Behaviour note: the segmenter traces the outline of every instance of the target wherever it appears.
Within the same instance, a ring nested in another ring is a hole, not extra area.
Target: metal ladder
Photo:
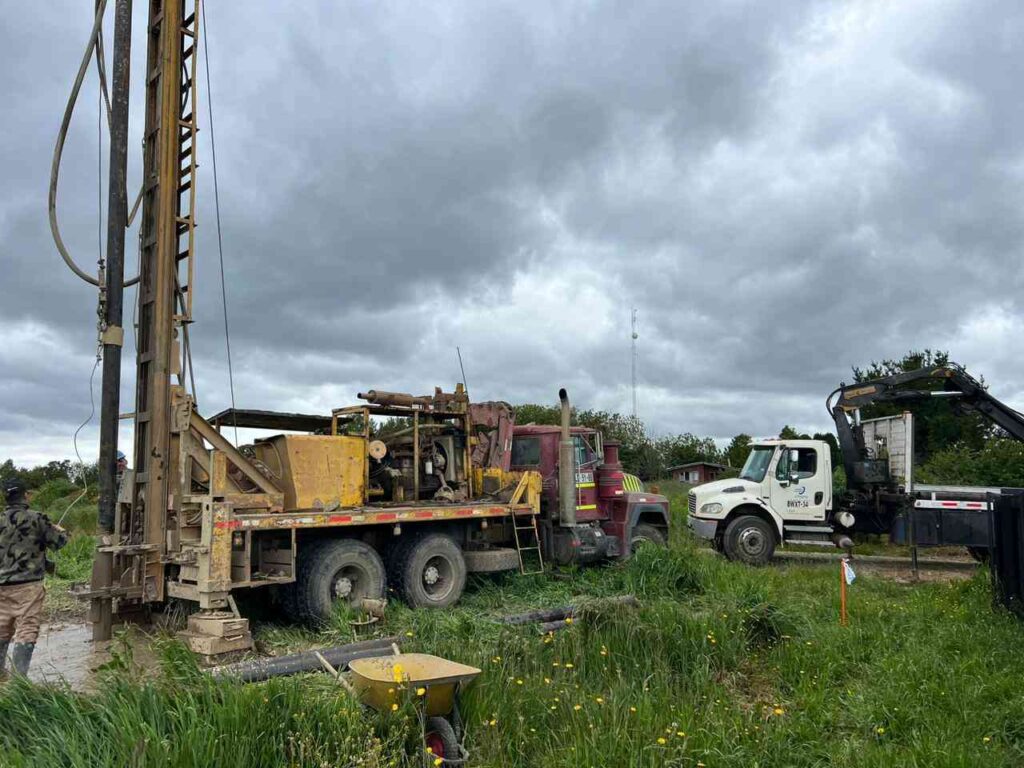
[[[521,574],[539,574],[544,572],[544,563],[539,541],[539,534],[536,523],[536,514],[528,514],[529,524],[521,525],[517,515],[513,513],[512,518],[515,544],[518,555]],[[529,570],[523,556],[523,552],[536,552],[536,567]],[[520,537],[525,535],[527,546],[523,546],[524,542]],[[533,538],[531,544],[529,538],[531,534]]]

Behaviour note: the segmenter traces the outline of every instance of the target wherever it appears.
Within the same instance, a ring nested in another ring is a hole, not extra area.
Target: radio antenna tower
[[[631,376],[632,398],[632,415],[634,419],[638,419],[637,380],[637,366],[638,356],[637,341],[638,337],[637,324],[637,309],[633,308],[631,312]]]

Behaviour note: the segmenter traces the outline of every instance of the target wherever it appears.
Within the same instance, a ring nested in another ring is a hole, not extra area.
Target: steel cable
[[[212,89],[209,62],[207,24],[205,13],[205,4],[198,0],[201,5],[202,35],[207,91],[208,116],[210,127],[210,138],[214,188],[215,213],[217,236],[224,325],[231,406],[233,413],[235,444],[239,443],[235,397],[226,290],[226,284],[219,198],[219,193],[212,99]]]

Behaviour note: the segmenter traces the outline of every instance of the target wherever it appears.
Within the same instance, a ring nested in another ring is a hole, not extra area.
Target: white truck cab
[[[693,488],[688,495],[688,526],[696,536],[712,541],[715,547],[732,559],[754,564],[763,564],[770,560],[777,545],[784,541],[819,544],[828,542],[833,531],[830,522],[833,506],[832,467],[830,446],[823,441],[802,439],[786,440],[761,440],[755,444],[738,478],[719,480]]]

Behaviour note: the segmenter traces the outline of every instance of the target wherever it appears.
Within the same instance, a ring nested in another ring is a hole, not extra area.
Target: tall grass
[[[404,636],[404,649],[433,653],[478,666],[484,671],[462,699],[472,766],[531,766],[1014,766],[1024,764],[1024,697],[1021,690],[1023,628],[1012,617],[992,611],[989,585],[983,575],[969,582],[901,585],[864,575],[851,587],[850,626],[837,625],[837,573],[810,567],[747,568],[726,562],[680,538],[668,552],[644,549],[630,563],[571,572],[566,579],[510,576],[474,579],[458,608],[441,612],[411,611],[395,601],[389,608],[386,630]],[[13,683],[0,692],[0,766],[422,766],[412,708],[380,715],[362,711],[320,674],[247,686],[205,678],[177,643],[165,642],[162,673],[142,679],[126,658],[114,666],[95,695]],[[318,631],[265,623],[254,628],[262,647],[276,650],[350,640],[345,622]],[[541,636],[533,626],[512,627],[491,620],[505,613],[572,602],[583,605],[580,615],[563,631]],[[639,609],[601,602],[599,598],[628,592],[642,598]]]

